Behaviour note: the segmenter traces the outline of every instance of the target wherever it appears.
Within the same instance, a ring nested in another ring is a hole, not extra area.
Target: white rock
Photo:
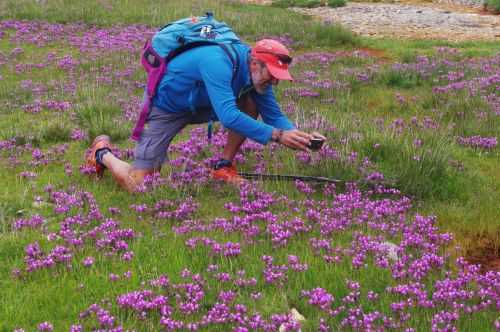
[[[32,207],[36,209],[40,209],[48,206],[52,204],[46,203],[48,202],[39,201],[35,201],[32,203]]]
[[[295,308],[292,308],[290,312],[292,316],[293,319],[297,322],[301,322],[305,321],[305,317],[298,312]]]
[[[398,254],[399,247],[395,244],[391,242],[387,241],[382,243],[381,242],[381,246],[386,253],[388,258],[392,260],[392,261],[396,261],[399,259]]]
[[[293,320],[300,323],[305,321],[305,317],[298,312],[295,308],[290,309],[290,313],[292,317]],[[279,332],[285,332],[286,330],[285,326],[283,323],[279,328]],[[300,328],[299,331],[300,332],[301,332]]]

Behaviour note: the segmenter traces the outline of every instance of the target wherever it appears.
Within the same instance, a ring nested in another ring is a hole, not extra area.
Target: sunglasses
[[[261,53],[270,54],[276,57],[277,57],[277,59],[283,63],[288,65],[292,63],[293,58],[287,55],[282,54],[278,54],[270,52],[262,51],[257,51],[257,53]]]

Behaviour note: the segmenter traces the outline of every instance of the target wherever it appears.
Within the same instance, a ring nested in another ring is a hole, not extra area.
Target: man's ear
[[[250,69],[254,70],[259,64],[258,61],[257,61],[254,59],[250,59]]]
[[[259,70],[264,67],[265,67],[265,64],[258,60],[254,58],[251,58],[250,61],[250,65],[251,69],[255,69]]]

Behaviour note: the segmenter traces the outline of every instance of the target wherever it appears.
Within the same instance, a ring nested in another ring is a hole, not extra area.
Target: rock
[[[305,321],[305,317],[298,312],[295,308],[292,308],[290,312],[291,314],[293,319],[298,322],[302,322]]]
[[[398,253],[399,247],[395,244],[391,242],[387,241],[380,244],[382,248],[385,252],[387,256],[390,260],[395,261],[399,260]]]
[[[32,207],[36,209],[40,209],[46,207],[52,206],[54,204],[42,201],[35,201],[32,203]]]
[[[305,317],[298,312],[295,308],[290,309],[290,313],[292,317],[293,320],[299,323],[301,323],[305,321]],[[284,324],[282,324],[279,328],[279,332],[285,332],[286,330],[286,328]],[[300,330],[298,331],[300,332]]]

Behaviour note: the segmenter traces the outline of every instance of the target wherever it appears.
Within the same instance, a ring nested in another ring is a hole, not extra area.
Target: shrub
[[[346,5],[346,1],[344,0],[328,0],[328,6],[332,8],[342,7]]]
[[[379,79],[381,83],[391,87],[398,87],[407,89],[422,85],[422,80],[420,76],[416,73],[411,71],[393,70],[389,70],[380,75]]]
[[[486,0],[485,3],[485,7],[488,9],[493,11],[494,13],[499,14],[500,12],[500,0]]]
[[[277,0],[272,2],[272,6],[282,8],[286,8],[295,6],[295,1],[293,0]]]
[[[311,28],[312,37],[316,39],[321,41],[323,45],[334,46],[349,44],[350,45],[356,45],[360,42],[355,37],[352,32],[344,29],[339,25],[327,26],[329,25],[318,25]]]
[[[273,2],[273,6],[280,7],[280,8],[295,7],[302,7],[313,8],[325,5],[324,0],[279,0]]]
[[[324,5],[321,0],[307,0],[302,2],[301,3],[300,1],[299,6],[303,7],[312,8],[318,7]]]
[[[410,133],[399,135],[387,130],[380,132],[367,130],[365,139],[358,146],[364,154],[369,157],[388,178],[394,180],[397,187],[405,193],[420,199],[428,198],[445,199],[458,195],[457,184],[458,175],[448,166],[451,156],[449,139],[430,133],[421,135],[424,144],[421,148],[415,145],[415,136]]]

